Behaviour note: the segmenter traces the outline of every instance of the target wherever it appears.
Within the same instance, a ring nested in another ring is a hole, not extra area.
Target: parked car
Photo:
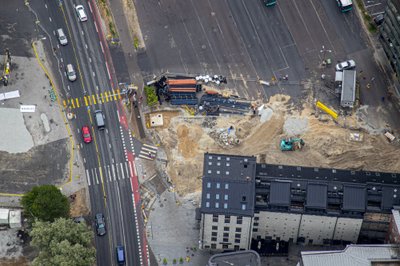
[[[82,22],[87,21],[87,17],[83,6],[82,5],[78,5],[75,7],[77,14],[77,15],[80,21]]]
[[[375,18],[374,16],[374,21],[377,26],[381,25],[384,21],[384,14],[381,14],[377,15]]]
[[[102,236],[106,234],[106,227],[104,215],[102,213],[98,213],[95,215],[95,219],[96,229],[97,235]]]
[[[354,60],[347,60],[349,61],[345,61],[337,64],[336,67],[336,71],[340,71],[352,69],[356,67],[356,64]]]
[[[87,126],[83,126],[82,129],[82,136],[85,143],[90,143],[92,140],[92,138],[89,127]]]

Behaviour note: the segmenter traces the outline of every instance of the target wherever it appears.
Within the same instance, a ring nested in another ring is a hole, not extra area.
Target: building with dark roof
[[[380,28],[380,37],[383,48],[394,71],[394,72],[399,79],[400,75],[400,21],[400,2],[397,0],[388,0],[387,5],[385,12],[384,21]]]
[[[227,266],[236,265],[257,266],[261,266],[260,258],[259,254],[254,251],[250,250],[246,250],[248,251],[241,251],[222,253],[214,255],[209,259],[207,266]]]
[[[205,154],[201,213],[202,223],[201,237],[202,248],[221,249],[248,249],[252,241],[259,247],[261,242],[279,241],[321,245],[335,243],[384,242],[388,230],[392,209],[396,206],[400,206],[400,174],[305,167],[262,164],[257,164],[255,157],[209,154]],[[225,169],[227,160],[230,162],[229,169]],[[224,175],[223,171],[235,174]],[[261,255],[264,251],[256,249]]]

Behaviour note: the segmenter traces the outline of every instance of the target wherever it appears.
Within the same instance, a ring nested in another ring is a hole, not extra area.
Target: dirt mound
[[[71,217],[74,217],[85,216],[89,214],[89,210],[86,204],[86,193],[84,188],[71,195],[73,196],[69,198],[71,199],[70,209],[70,213]]]

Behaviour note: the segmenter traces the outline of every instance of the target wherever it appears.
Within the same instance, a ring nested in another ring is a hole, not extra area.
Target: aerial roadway
[[[47,0],[43,1],[31,1],[30,6],[37,15],[43,31],[44,43],[48,51],[54,51],[55,56],[51,57],[53,69],[65,101],[62,102],[67,113],[73,114],[72,127],[76,142],[75,148],[80,150],[84,165],[89,190],[92,218],[91,222],[96,236],[95,241],[97,252],[97,265],[119,265],[120,260],[124,260],[125,265],[148,265],[147,252],[140,213],[137,214],[134,206],[139,206],[140,202],[137,189],[137,181],[134,166],[132,135],[127,125],[127,121],[122,108],[121,100],[124,96],[122,91],[112,85],[116,82],[110,70],[112,63],[106,61],[104,54],[106,48],[101,42],[98,26],[94,23],[98,20],[98,14],[92,5],[94,1],[62,1]]]

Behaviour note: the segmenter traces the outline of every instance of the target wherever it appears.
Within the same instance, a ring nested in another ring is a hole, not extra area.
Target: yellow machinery
[[[187,105],[183,105],[182,108],[186,111],[192,116],[196,115],[195,114],[195,109],[191,107],[190,107]]]
[[[5,52],[4,67],[3,74],[0,78],[1,82],[2,80],[5,87],[6,85],[7,87],[10,74],[11,64],[11,55],[8,48],[7,50],[6,48]]]
[[[328,114],[333,118],[336,120],[337,120],[338,116],[338,114],[334,111],[319,101],[317,101],[316,106],[320,109]]]

